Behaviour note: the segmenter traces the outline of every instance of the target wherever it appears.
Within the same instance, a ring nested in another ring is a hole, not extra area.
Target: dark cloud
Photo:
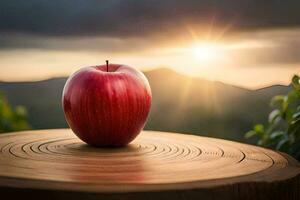
[[[123,39],[107,37],[89,37],[85,36],[73,37],[62,37],[46,36],[27,34],[19,34],[13,33],[9,34],[5,33],[0,33],[0,50],[23,49],[34,49],[55,50],[78,51],[88,51],[93,52],[93,51],[109,53],[129,53],[135,51],[143,51],[152,47],[156,45],[150,40],[144,40],[137,38],[131,38]]]
[[[94,35],[112,37],[134,37],[143,36],[149,34],[164,34],[173,31],[181,32],[185,23],[192,23],[199,26],[207,24],[213,17],[216,24],[222,25],[230,23],[234,23],[233,30],[240,30],[259,29],[281,27],[292,27],[300,25],[300,1],[294,0],[275,0],[271,1],[253,0],[162,0],[71,0],[28,0],[24,1],[12,0],[0,0],[0,32],[15,32],[30,33],[44,35],[67,36],[87,36]]]
[[[300,63],[300,39],[300,29],[290,29],[288,30],[279,30],[259,31],[249,32],[240,35],[239,39],[247,41],[248,40],[256,41],[259,46],[255,46],[251,47],[251,45],[245,46],[245,48],[239,48],[231,50],[230,53],[235,63],[238,63],[243,66],[257,66],[262,65],[267,67],[271,67],[275,65],[288,64],[292,67]]]

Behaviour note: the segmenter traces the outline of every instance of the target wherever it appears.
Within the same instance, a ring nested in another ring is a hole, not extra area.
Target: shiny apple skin
[[[83,68],[70,76],[66,83],[63,91],[62,100],[63,108],[67,122],[75,134],[82,140],[90,145],[102,147],[105,146],[124,146],[131,142],[140,132],[143,128],[145,124],[150,110],[152,97],[150,87],[147,79],[141,72],[134,68],[123,65],[109,64],[108,68],[109,72],[107,72],[107,66],[103,65]]]

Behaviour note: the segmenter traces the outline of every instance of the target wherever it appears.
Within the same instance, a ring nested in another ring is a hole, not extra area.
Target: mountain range
[[[183,75],[169,69],[163,68],[147,71],[146,70],[145,74],[149,81],[152,90],[153,100],[151,111],[145,129],[177,132],[195,134],[228,139],[239,141],[244,141],[244,133],[252,128],[253,124],[260,122],[265,123],[270,109],[269,102],[273,95],[285,94],[290,90],[290,86],[276,85],[256,90],[251,90],[215,81],[211,81],[199,78]],[[64,84],[68,78],[62,77],[40,81],[30,82],[0,82],[0,90],[4,92],[12,105],[24,105],[28,111],[28,118],[29,122],[34,129],[58,128],[67,127],[61,106],[61,96]]]

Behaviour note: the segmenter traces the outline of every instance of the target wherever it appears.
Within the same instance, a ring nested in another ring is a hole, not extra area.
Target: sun
[[[219,57],[220,57],[221,53],[221,48],[222,48],[219,44],[204,42],[206,43],[201,43],[192,45],[191,50],[191,51],[193,55],[196,60],[205,62],[209,62],[213,61]]]

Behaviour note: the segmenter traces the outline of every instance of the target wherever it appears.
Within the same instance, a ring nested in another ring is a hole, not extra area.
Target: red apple
[[[73,131],[79,138],[90,145],[99,146],[122,146],[131,142],[140,132],[144,126],[150,110],[152,97],[150,87],[148,81],[143,73],[134,68],[125,65],[111,64],[103,65],[83,68],[70,76],[65,85],[63,92],[62,102],[66,120]]]

